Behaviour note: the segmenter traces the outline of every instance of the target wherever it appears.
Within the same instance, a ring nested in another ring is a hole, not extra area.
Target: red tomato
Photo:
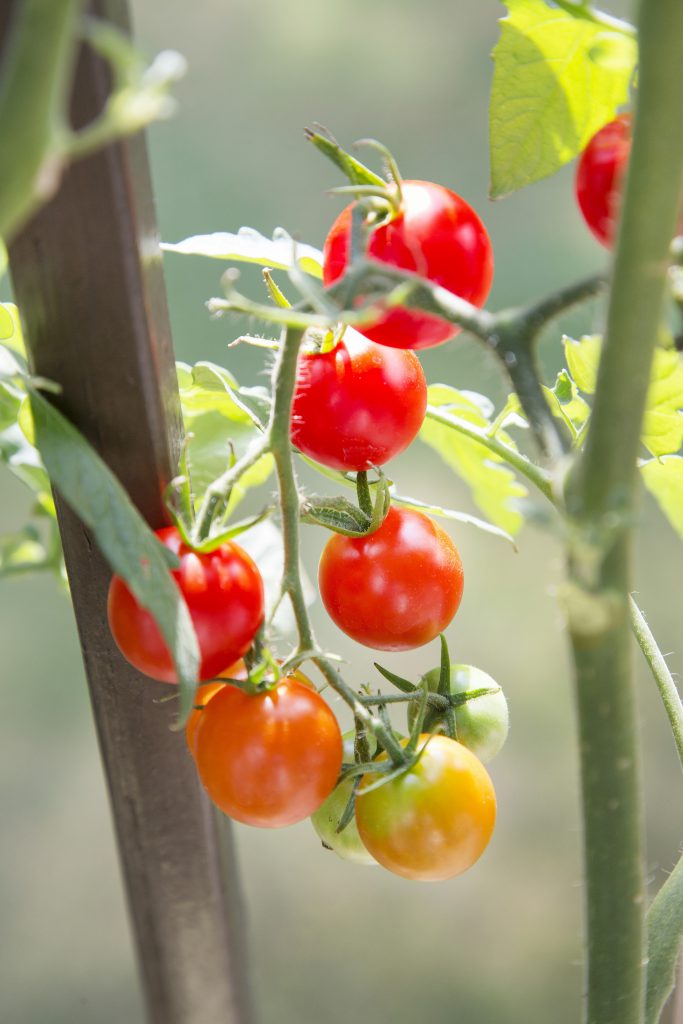
[[[607,247],[612,245],[619,209],[622,180],[630,153],[631,141],[631,115],[625,114],[607,124],[594,135],[581,156],[578,164],[575,184],[577,200],[585,221],[596,238]]]
[[[244,654],[250,647],[264,616],[263,583],[258,569],[247,553],[236,544],[226,543],[208,554],[197,553],[183,543],[175,526],[156,530],[158,540],[180,557],[180,566],[172,574],[187,604],[197,636],[201,655],[199,681],[213,678]],[[141,606],[121,578],[113,576],[108,597],[108,618],[112,634],[121,652],[134,667],[153,678],[167,682],[178,682],[169,650],[151,614]]]
[[[364,471],[375,465],[382,465],[405,449],[415,437],[423,421],[427,404],[427,386],[420,362],[412,352],[391,350],[373,343],[351,328],[347,328],[343,339],[331,350],[323,354],[305,352],[300,355],[292,414],[292,442],[305,454],[326,466],[341,471]]]
[[[392,506],[382,526],[368,537],[354,538],[335,534],[324,547],[319,569],[319,586],[322,599],[329,616],[349,636],[366,646],[380,650],[397,651],[418,647],[434,639],[451,621],[460,604],[464,581],[462,564],[455,544],[439,526],[421,512]]]
[[[420,746],[427,743],[416,764],[392,780],[362,796],[363,788],[377,782],[377,775],[364,775],[356,803],[356,821],[363,844],[381,865],[400,876],[414,880],[441,881],[462,873],[475,863],[489,843],[495,825],[496,803],[494,788],[486,769],[467,748],[445,736],[424,734],[419,737]],[[386,761],[386,753],[377,759]]]
[[[286,826],[309,816],[323,803],[336,784],[342,764],[342,736],[334,714],[318,692],[290,677],[285,677],[271,690],[253,697],[228,684],[213,697],[202,713],[196,740],[196,762],[202,782],[213,802],[227,815],[245,824],[272,828]]]
[[[489,292],[493,275],[493,254],[489,237],[477,214],[461,197],[441,185],[420,181],[404,181],[401,185],[403,200],[400,211],[391,221],[376,228],[369,237],[367,254],[371,258],[398,268],[417,273],[479,307],[483,306]],[[421,349],[442,343],[459,332],[457,327],[433,315],[398,307],[386,313],[370,326],[363,326],[363,333],[376,343],[397,348]],[[349,261],[352,214],[352,205],[344,209],[333,225],[325,241],[323,277],[326,285],[333,284],[345,271]]]
[[[197,691],[194,702],[195,706],[188,717],[185,727],[185,735],[188,747],[193,756],[195,755],[196,735],[203,710],[213,696],[222,689],[225,683],[219,682],[213,682],[200,686]],[[241,659],[219,674],[220,677],[231,679],[246,679],[247,672],[245,662]]]

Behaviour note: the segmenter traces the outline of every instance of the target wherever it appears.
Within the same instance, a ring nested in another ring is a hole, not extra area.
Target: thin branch
[[[574,307],[599,296],[606,290],[608,281],[605,275],[600,274],[590,276],[573,283],[563,288],[535,303],[529,305],[522,311],[522,315],[528,326],[529,333],[534,337],[552,320]]]
[[[270,450],[270,437],[268,432],[255,440],[242,457],[231,467],[208,487],[198,514],[197,519],[193,532],[193,538],[197,544],[205,539],[208,535],[211,524],[218,508],[221,504],[227,501],[232,488],[244,473],[254,465]]]
[[[683,705],[674,680],[663,655],[648,625],[642,612],[631,596],[630,608],[633,631],[659,690],[671,727],[681,763],[683,767]]]

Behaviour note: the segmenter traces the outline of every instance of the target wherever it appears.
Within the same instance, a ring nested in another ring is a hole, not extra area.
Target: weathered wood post
[[[139,137],[109,147],[69,169],[58,194],[11,245],[10,264],[15,293],[23,315],[34,371],[61,384],[58,407],[74,422],[117,475],[148,522],[155,527],[164,523],[163,488],[175,472],[181,421],[165,293],[144,139]],[[252,1018],[247,982],[243,917],[233,849],[227,822],[217,826],[181,737],[169,730],[172,710],[156,701],[171,690],[139,675],[120,657],[106,626],[106,597],[111,572],[77,514],[56,495],[59,521],[87,677],[111,801],[149,1017],[154,1024],[247,1024]],[[107,68],[85,47],[79,56],[71,114],[77,128],[93,118],[102,106],[109,89]],[[91,0],[90,13],[128,29],[126,0]],[[12,3],[2,0],[0,7],[0,44],[11,30]]]

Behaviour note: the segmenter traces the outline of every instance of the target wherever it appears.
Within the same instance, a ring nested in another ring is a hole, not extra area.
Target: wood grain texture
[[[148,522],[155,527],[165,523],[162,492],[175,471],[181,420],[166,300],[144,139],[136,137],[80,162],[69,170],[55,199],[14,240],[10,253],[13,286],[22,313],[34,372],[57,381],[63,389],[55,403],[83,433],[117,475]],[[228,822],[217,823],[199,783],[183,737],[169,731],[173,705],[154,703],[171,692],[168,686],[142,677],[120,657],[106,623],[106,597],[111,572],[78,515],[57,495],[58,516],[93,709],[108,784],[149,1018],[155,1024],[247,1024],[252,1018],[246,971],[243,911]],[[78,126],[92,119],[104,103],[109,87],[107,68],[86,48],[79,56],[73,95],[72,122]],[[99,0],[90,4],[91,13],[128,27],[127,4],[121,0]],[[0,2],[0,48],[7,33],[12,4]]]

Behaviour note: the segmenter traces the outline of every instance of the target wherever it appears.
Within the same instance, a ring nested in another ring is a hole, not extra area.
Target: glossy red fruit
[[[477,214],[459,195],[440,185],[422,181],[403,181],[401,185],[403,199],[399,214],[389,222],[376,228],[369,238],[368,257],[419,274],[477,306],[482,307],[489,293],[493,275],[493,252],[488,234]],[[371,325],[363,327],[363,333],[377,343],[396,348],[419,349],[440,344],[459,332],[457,327],[433,315],[398,307],[388,312]],[[324,281],[327,286],[337,280],[345,271],[349,261],[352,205],[344,209],[331,228],[324,246]]]
[[[373,465],[382,465],[405,449],[417,434],[423,421],[427,404],[427,386],[420,362],[412,352],[394,350],[375,344],[353,329],[347,328],[341,341],[331,350],[325,353],[303,352],[299,359],[291,425],[292,442],[305,454],[326,466],[339,471],[366,471]]]
[[[258,569],[248,554],[236,544],[226,543],[210,553],[199,553],[186,546],[174,526],[156,530],[157,538],[180,558],[180,565],[172,574],[187,604],[197,636],[200,652],[199,682],[213,678],[248,651],[263,619],[264,611],[263,583]],[[108,616],[111,632],[123,656],[140,671],[155,679],[167,682],[178,682],[169,650],[151,614],[141,606],[121,578],[113,576],[108,597]]]
[[[291,677],[283,677],[272,690],[252,696],[227,683],[209,702],[202,713],[195,740],[195,757],[201,780],[213,802],[226,814],[238,821],[254,826],[275,828],[292,824],[309,816],[326,800],[336,784],[342,765],[342,736],[334,713],[316,690]]]
[[[356,641],[374,649],[392,651],[408,650],[428,643],[445,629],[459,607],[464,585],[463,569],[458,550],[448,534],[421,512],[392,506],[382,526],[369,536],[356,538],[335,534],[324,547],[319,569],[319,588],[326,610],[337,626]]]
[[[583,152],[578,162],[575,185],[577,201],[586,223],[594,235],[604,246],[611,247],[615,233],[621,197],[621,185],[630,153],[631,141],[631,115],[625,113],[607,124],[594,135]]]

